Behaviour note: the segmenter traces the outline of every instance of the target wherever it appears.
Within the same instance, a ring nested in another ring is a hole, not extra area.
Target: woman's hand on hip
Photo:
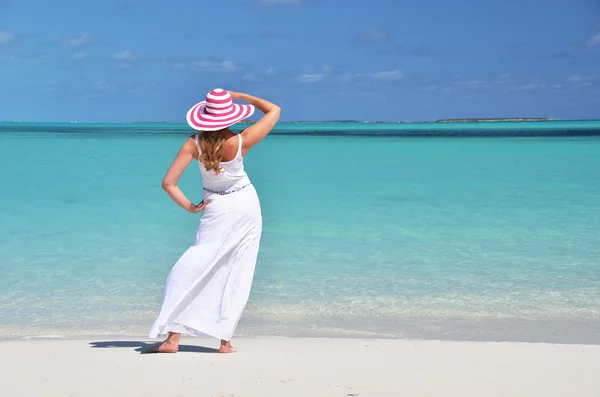
[[[210,200],[205,201],[203,200],[197,205],[192,204],[194,203],[190,203],[190,207],[188,210],[188,212],[196,214],[196,213],[200,212],[205,209],[205,207],[212,201]]]

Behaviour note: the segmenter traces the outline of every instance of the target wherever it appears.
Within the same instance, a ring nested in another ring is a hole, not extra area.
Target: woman
[[[265,100],[247,94],[215,89],[206,95],[206,100],[195,105],[187,112],[187,123],[200,133],[190,136],[184,143],[163,179],[162,186],[177,205],[194,214],[203,211],[193,246],[188,248],[170,271],[165,285],[159,312],[149,334],[151,338],[168,335],[166,340],[148,349],[149,353],[169,352],[174,353],[178,351],[180,336],[183,333],[195,336],[209,336],[221,339],[220,353],[231,353],[236,351],[231,345],[230,340],[248,300],[252,283],[262,229],[262,216],[258,196],[244,169],[243,158],[250,149],[264,138],[272,130],[280,115],[280,108]],[[178,187],[176,182],[193,159],[198,161],[204,187],[203,200],[197,205],[190,202]],[[233,133],[228,127],[252,115],[256,107],[265,114],[260,120],[238,134]],[[233,104],[232,99],[247,101],[249,105]]]

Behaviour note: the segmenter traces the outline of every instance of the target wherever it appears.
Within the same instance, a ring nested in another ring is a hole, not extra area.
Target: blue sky
[[[282,120],[428,120],[465,117],[519,117],[600,118],[600,3],[596,0],[496,1],[450,0],[296,0],[144,1],[118,0],[90,1],[0,0],[0,120],[47,121],[184,121],[186,110],[216,87],[260,95],[282,106]]]

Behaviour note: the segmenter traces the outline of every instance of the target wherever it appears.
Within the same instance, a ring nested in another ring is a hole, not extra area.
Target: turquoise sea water
[[[246,157],[246,168],[258,191],[263,206],[264,232],[250,301],[238,329],[238,335],[395,337],[486,340],[521,340],[600,343],[600,122],[532,122],[417,125],[336,124],[280,126]],[[130,334],[144,336],[155,317],[167,272],[192,241],[199,217],[180,210],[160,188],[161,178],[189,131],[184,125],[139,124],[107,125],[0,124],[0,167],[2,178],[0,208],[0,336]],[[194,164],[186,170],[179,186],[191,199],[199,200],[202,186],[198,168]]]

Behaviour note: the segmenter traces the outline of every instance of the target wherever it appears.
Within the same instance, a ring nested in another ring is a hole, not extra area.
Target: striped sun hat
[[[209,92],[206,97],[206,100],[196,104],[187,113],[187,122],[193,129],[203,131],[210,131],[222,129],[230,126],[250,116],[254,113],[255,107],[251,105],[245,105],[233,103],[232,98],[229,92],[223,89],[217,88]]]

